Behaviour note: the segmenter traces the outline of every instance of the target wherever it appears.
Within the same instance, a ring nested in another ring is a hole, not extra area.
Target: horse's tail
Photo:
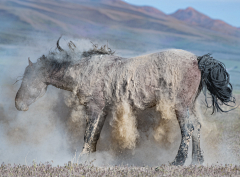
[[[198,65],[201,72],[201,80],[199,88],[199,93],[202,89],[205,96],[205,100],[208,107],[212,107],[212,114],[215,112],[227,112],[229,111],[225,111],[219,106],[225,104],[223,105],[232,106],[228,104],[230,103],[234,103],[235,105],[235,99],[232,95],[232,91],[233,89],[231,84],[229,81],[229,75],[224,64],[210,56],[212,54],[205,54],[207,55],[200,56],[197,58],[198,62]],[[209,106],[207,100],[207,89],[210,93],[210,95],[212,99],[212,104]]]

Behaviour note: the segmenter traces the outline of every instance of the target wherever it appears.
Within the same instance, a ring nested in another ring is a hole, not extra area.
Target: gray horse
[[[26,67],[21,86],[16,95],[15,104],[17,109],[23,111],[27,111],[29,106],[39,98],[45,94],[48,85],[52,85],[58,88],[70,91],[77,95],[81,104],[85,105],[87,116],[83,150],[81,154],[88,154],[96,151],[96,145],[107,114],[114,109],[116,120],[115,127],[119,127],[114,132],[123,148],[133,148],[138,135],[136,124],[137,121],[134,116],[134,110],[143,110],[154,107],[160,114],[162,119],[168,119],[177,118],[181,131],[181,143],[177,155],[172,163],[174,165],[183,165],[187,157],[189,143],[192,137],[193,148],[192,151],[192,164],[202,164],[204,160],[200,148],[200,132],[201,126],[195,112],[195,101],[202,89],[206,97],[206,90],[208,90],[212,98],[212,104],[213,112],[218,111],[224,112],[219,105],[236,101],[232,95],[232,87],[229,81],[229,77],[224,65],[220,62],[212,58],[209,54],[199,57],[187,51],[174,49],[132,58],[123,58],[118,56],[114,56],[112,51],[109,48],[103,47],[99,50],[96,45],[92,50],[81,53],[76,52],[76,46],[70,41],[69,46],[70,50],[63,50],[59,45],[59,39],[57,45],[57,50],[39,58],[37,62],[33,64],[29,59],[29,65]],[[124,126],[124,120],[131,128]],[[193,115],[189,118],[189,113]]]

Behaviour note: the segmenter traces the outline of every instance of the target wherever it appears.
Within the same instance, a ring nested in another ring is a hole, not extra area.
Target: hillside
[[[182,10],[184,9],[181,9],[170,15],[173,17],[179,20],[187,23],[191,25],[195,25],[198,26],[214,31],[227,35],[233,36],[240,37],[240,29],[236,27],[234,27],[221,20],[215,20],[199,12],[193,8],[189,7],[189,8]]]
[[[180,48],[195,51],[203,51],[239,54],[240,39],[238,29],[234,31],[235,27],[228,26],[222,30],[218,30],[219,23],[208,18],[191,8],[184,11],[179,11],[171,15],[167,15],[155,8],[146,6],[134,6],[120,0],[73,0],[69,1],[57,0],[53,1],[41,0],[37,1],[31,0],[2,0],[0,3],[0,20],[1,24],[0,29],[0,44],[8,45],[11,44],[21,44],[22,41],[26,41],[39,36],[50,37],[57,39],[61,34],[85,38],[108,41],[119,49],[141,51],[141,53],[151,50],[155,50],[163,48]],[[197,15],[186,16],[189,10]],[[202,16],[209,20],[201,20]]]

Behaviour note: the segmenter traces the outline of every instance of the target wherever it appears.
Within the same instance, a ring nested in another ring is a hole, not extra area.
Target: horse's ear
[[[57,44],[57,48],[60,52],[65,51],[60,47],[59,42],[62,36],[58,39]]]
[[[29,66],[32,66],[33,64],[30,59],[28,56]]]

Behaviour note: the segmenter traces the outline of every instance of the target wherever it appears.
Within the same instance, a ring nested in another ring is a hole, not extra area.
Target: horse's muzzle
[[[16,100],[15,103],[15,108],[16,106],[17,110],[22,111],[27,111],[28,110],[28,106],[22,102],[20,102]]]

